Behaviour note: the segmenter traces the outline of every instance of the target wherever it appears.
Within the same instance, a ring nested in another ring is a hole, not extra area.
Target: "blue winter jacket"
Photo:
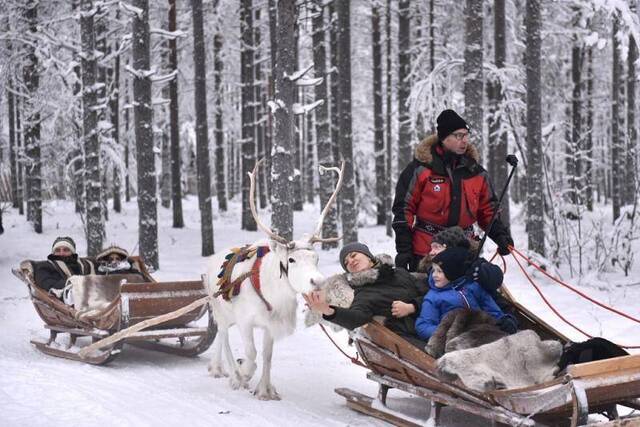
[[[450,283],[443,288],[436,287],[431,273],[427,279],[430,289],[424,298],[420,314],[415,325],[418,336],[424,340],[428,340],[435,331],[445,314],[452,310],[460,308],[468,308],[487,312],[497,320],[499,320],[505,315],[487,291],[481,287],[478,283],[464,276]]]

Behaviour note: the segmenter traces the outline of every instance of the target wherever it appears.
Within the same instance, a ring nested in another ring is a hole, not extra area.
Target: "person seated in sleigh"
[[[95,261],[89,258],[79,258],[76,252],[76,245],[74,241],[71,237],[61,237],[55,239],[52,246],[51,252],[47,257],[47,261],[34,262],[34,279],[37,286],[54,295],[61,300],[63,300],[63,292],[68,278],[74,275],[79,275],[96,274]]]
[[[427,290],[425,281],[417,281],[412,274],[403,269],[394,267],[392,258],[387,255],[374,256],[366,245],[356,242],[345,245],[340,252],[340,262],[346,273],[333,276],[325,280],[319,289],[303,295],[310,311],[322,315],[322,319],[351,330],[361,326],[373,320],[375,315],[385,317],[385,326],[394,332],[411,342],[416,339],[415,327],[415,316],[395,316],[392,311],[393,304],[398,301],[412,305],[414,313],[418,313],[423,296]],[[330,304],[327,300],[327,289],[333,285],[348,286],[353,300],[344,304]]]
[[[106,275],[117,274],[136,274],[144,278],[144,274],[140,270],[136,263],[131,259],[127,250],[115,245],[111,245],[102,251],[95,257],[98,264],[98,274]]]
[[[513,315],[504,313],[496,303],[488,291],[467,275],[468,260],[471,255],[468,249],[456,246],[445,249],[433,257],[432,262],[431,273],[427,279],[429,291],[425,296],[415,326],[418,337],[432,345],[430,340],[447,314],[457,309],[467,309],[473,311],[481,311],[489,314],[493,319],[490,323],[494,323],[504,334],[514,334],[517,330],[517,324]]]

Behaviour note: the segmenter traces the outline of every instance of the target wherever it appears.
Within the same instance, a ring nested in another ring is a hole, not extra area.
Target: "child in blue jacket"
[[[465,276],[467,266],[466,262],[469,256],[469,250],[459,247],[453,247],[446,249],[433,258],[433,270],[428,279],[430,290],[425,296],[420,315],[416,321],[416,330],[419,337],[427,342],[435,331],[445,314],[452,310],[460,308],[468,308],[487,312],[499,322],[506,317],[489,293],[476,282]]]

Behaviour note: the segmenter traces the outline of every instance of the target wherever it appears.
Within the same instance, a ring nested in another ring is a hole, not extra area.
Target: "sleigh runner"
[[[588,425],[588,414],[606,412],[610,418],[617,418],[616,404],[640,411],[640,355],[632,355],[573,365],[569,365],[564,375],[547,382],[528,387],[482,392],[478,392],[468,388],[460,380],[448,381],[438,376],[436,360],[378,323],[372,321],[352,334],[359,354],[369,369],[368,378],[380,384],[377,397],[373,398],[346,388],[337,388],[335,392],[346,398],[347,405],[354,410],[377,417],[399,426],[438,425],[441,407],[448,406],[506,425],[538,426],[567,425]],[[387,393],[390,388],[396,388],[431,401],[429,420],[415,419],[387,406]],[[567,344],[568,339],[515,301],[506,291],[506,295],[512,303],[521,326],[525,329],[532,329],[544,339],[555,339]],[[602,425],[640,425],[640,414],[621,419]]]
[[[129,333],[103,347],[99,347],[87,354],[81,354],[82,349],[88,347],[85,339],[90,339],[93,347],[119,332],[135,325],[139,326],[173,312],[207,296],[203,281],[156,282],[150,275],[139,257],[130,257],[141,274],[116,274],[105,276],[80,276],[93,278],[96,286],[110,286],[115,297],[97,313],[82,313],[35,285],[33,261],[24,261],[12,272],[28,286],[31,300],[49,332],[48,341],[31,340],[32,344],[45,354],[98,365],[108,363],[119,355],[125,343],[146,349],[190,357],[196,356],[209,348],[216,335],[216,325],[208,306],[204,305],[157,324],[152,328]],[[206,314],[207,322],[205,326],[191,326]],[[68,335],[68,341],[64,343],[58,341],[59,335]],[[84,346],[77,342],[79,338],[85,341]]]

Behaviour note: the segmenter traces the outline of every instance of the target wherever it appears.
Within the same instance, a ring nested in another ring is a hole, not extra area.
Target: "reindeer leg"
[[[222,329],[218,331],[216,339],[219,337],[221,341],[221,350],[224,354],[226,358],[228,369],[229,367],[229,383],[231,388],[235,390],[240,388],[241,384],[241,380],[237,364],[233,357],[233,353],[232,353],[228,338],[228,329]]]
[[[214,340],[213,345],[213,354],[210,362],[208,368],[209,374],[215,378],[228,377],[229,375],[225,369],[223,365],[222,355],[223,345],[223,341],[221,337],[224,334],[219,330]],[[223,333],[226,335],[226,331]]]
[[[261,379],[255,389],[254,394],[261,400],[280,400],[280,397],[271,382],[270,374],[272,361],[273,347],[274,340],[269,331],[265,329],[264,333],[262,354],[263,358],[263,367]]]
[[[238,325],[241,333],[245,352],[245,358],[240,363],[239,372],[243,387],[248,389],[248,383],[253,376],[257,368],[256,361],[257,353],[254,340],[253,332],[253,328],[251,324]]]

